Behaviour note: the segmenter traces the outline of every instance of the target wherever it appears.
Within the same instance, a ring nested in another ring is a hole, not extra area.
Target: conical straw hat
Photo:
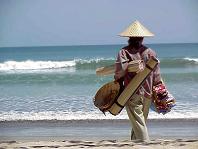
[[[146,28],[138,21],[136,21],[133,23],[127,28],[122,32],[119,34],[120,36],[125,37],[145,37],[154,36],[154,34],[152,33]]]

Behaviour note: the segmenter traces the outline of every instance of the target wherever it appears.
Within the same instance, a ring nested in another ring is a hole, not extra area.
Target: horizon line
[[[110,43],[108,44],[81,44],[77,45],[79,44],[63,45],[41,45],[25,46],[0,46],[0,48],[26,48],[30,47],[28,48],[33,47],[65,47],[69,46],[67,47],[76,46],[104,46],[119,45],[127,45],[123,43],[118,43],[112,44],[114,43]],[[179,43],[181,42],[171,43],[165,42],[163,43],[145,43],[145,45],[152,45],[167,44],[198,44],[198,42],[183,42]]]

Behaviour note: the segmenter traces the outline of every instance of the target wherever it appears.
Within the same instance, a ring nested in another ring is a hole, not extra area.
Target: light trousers
[[[147,116],[148,118],[149,108],[151,103],[151,99],[145,98],[144,96],[135,94],[135,95],[132,96],[127,103],[125,107],[132,126],[131,137],[132,140],[147,141],[149,141],[149,137],[147,128],[146,124]]]

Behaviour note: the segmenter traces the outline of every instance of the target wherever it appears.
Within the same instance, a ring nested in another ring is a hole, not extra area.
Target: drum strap
[[[152,71],[154,69],[152,68],[147,64],[146,63],[146,67]]]
[[[124,108],[124,106],[122,106],[122,105],[117,102],[119,101],[115,101],[115,105],[116,103],[120,108]]]
[[[134,77],[127,86],[117,99],[115,102],[108,111],[112,114],[115,115],[119,114],[125,105],[128,100],[132,97],[135,92],[136,94],[136,92],[144,81],[145,81],[147,77],[157,65],[159,63],[157,59],[153,57],[152,58],[148,60],[147,64],[144,70],[136,75]]]

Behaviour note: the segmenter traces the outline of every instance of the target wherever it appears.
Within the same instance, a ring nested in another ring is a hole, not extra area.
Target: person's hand
[[[145,66],[144,65],[143,61],[142,60],[138,67],[136,73],[142,72],[143,71]]]
[[[134,62],[131,63],[131,66],[129,62],[128,70],[126,71],[131,72],[133,72],[138,73],[142,71],[143,71],[145,66],[144,67],[144,62],[142,61],[140,61],[137,63],[136,64],[134,67],[133,64]]]

